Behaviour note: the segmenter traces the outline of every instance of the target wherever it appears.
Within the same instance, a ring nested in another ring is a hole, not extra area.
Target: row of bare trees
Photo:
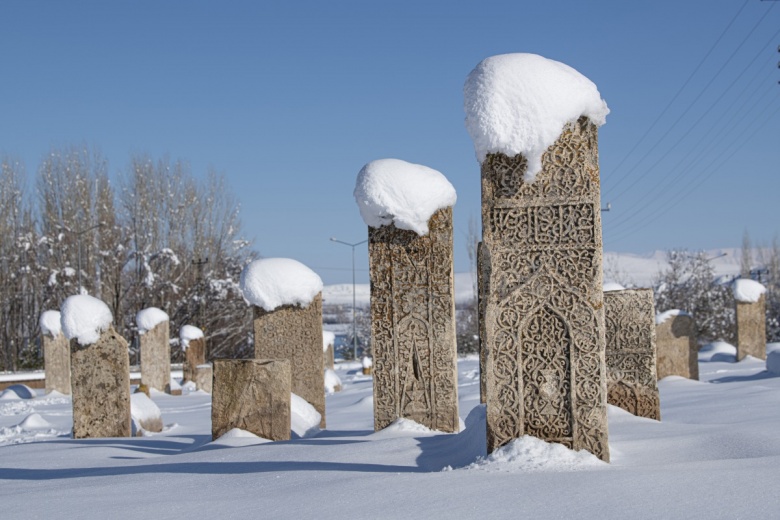
[[[171,318],[172,332],[185,324],[195,324],[205,331],[212,356],[242,356],[248,348],[249,312],[237,286],[242,267],[254,256],[250,242],[242,238],[239,206],[222,176],[211,169],[202,180],[193,176],[186,162],[135,155],[112,183],[106,159],[95,149],[77,146],[53,150],[41,160],[33,186],[26,186],[27,175],[22,164],[7,157],[0,158],[0,310],[4,319],[0,323],[0,370],[15,370],[41,366],[39,318],[41,311],[59,308],[66,297],[81,291],[102,299],[112,309],[116,329],[136,346],[135,313],[153,305],[166,311]]]

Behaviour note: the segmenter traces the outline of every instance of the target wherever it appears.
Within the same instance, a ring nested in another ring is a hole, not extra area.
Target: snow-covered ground
[[[327,429],[312,437],[272,443],[236,434],[212,443],[210,424],[210,396],[199,391],[182,396],[151,395],[163,413],[164,431],[139,438],[71,440],[71,398],[60,395],[39,395],[31,400],[0,396],[0,508],[3,518],[323,518],[777,518],[780,512],[777,490],[780,470],[780,376],[770,376],[763,361],[750,358],[736,364],[730,349],[718,344],[719,357],[704,350],[700,364],[702,382],[673,377],[660,381],[662,422],[638,418],[611,406],[608,414],[612,464],[604,464],[587,455],[525,438],[492,457],[484,458],[484,411],[478,404],[478,361],[473,357],[459,360],[459,399],[465,428],[460,434],[439,434],[404,420],[381,432],[373,433],[372,382],[354,363],[337,366],[345,390],[327,397]]]

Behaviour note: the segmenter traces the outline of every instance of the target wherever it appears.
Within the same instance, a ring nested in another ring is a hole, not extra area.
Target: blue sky
[[[626,2],[408,1],[381,2],[332,0],[327,2],[69,1],[4,0],[0,5],[0,152],[23,160],[31,177],[49,148],[85,143],[101,148],[113,173],[126,168],[132,153],[187,159],[198,176],[210,166],[224,172],[241,202],[244,229],[262,255],[292,257],[314,268],[327,284],[351,281],[349,248],[328,241],[331,236],[353,243],[368,237],[352,196],[357,171],[370,160],[392,157],[423,164],[443,172],[455,186],[456,271],[468,270],[465,238],[469,220],[480,216],[479,167],[464,124],[462,87],[468,73],[486,56],[510,52],[533,52],[571,65],[596,83],[612,111],[599,135],[603,201],[613,206],[604,216],[605,250],[639,253],[675,247],[710,248],[738,246],[746,229],[756,243],[768,243],[778,233],[777,202],[780,191],[780,53],[780,2],[755,0]],[[357,248],[358,281],[367,281],[367,248]]]

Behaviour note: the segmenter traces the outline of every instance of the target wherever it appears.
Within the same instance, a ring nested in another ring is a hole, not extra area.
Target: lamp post
[[[357,345],[356,322],[356,299],[355,262],[355,247],[369,241],[365,240],[357,243],[350,243],[339,240],[332,236],[329,240],[348,246],[352,248],[352,273],[353,299],[352,310],[353,332],[353,356],[356,361],[357,359]]]
[[[100,223],[76,232],[75,233],[77,237],[78,245],[78,286],[79,284],[78,293],[82,295],[82,288],[83,290],[82,281],[81,258],[81,236],[85,233],[94,229],[101,227],[103,225]]]

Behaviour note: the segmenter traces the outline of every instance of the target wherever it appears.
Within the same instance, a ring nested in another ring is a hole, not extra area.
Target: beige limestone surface
[[[152,329],[139,336],[141,360],[141,375],[142,383],[148,387],[163,392],[170,391],[169,385],[171,370],[169,332],[170,322],[166,320],[158,324]]]
[[[749,355],[761,359],[766,359],[766,303],[765,294],[762,294],[757,302],[736,302],[737,362]]]
[[[185,352],[185,361],[183,365],[183,377],[184,381],[190,381],[195,382],[196,372],[197,365],[198,366],[206,363],[206,341],[205,337],[201,337],[201,338],[190,340]]]
[[[691,316],[684,314],[680,314],[675,316],[671,316],[661,323],[656,325],[657,373],[658,379],[673,375],[679,376],[695,380],[699,379],[698,360],[698,347],[696,336],[695,322]]]
[[[390,225],[377,228],[369,227],[369,248],[374,396],[374,422],[376,430],[384,428],[399,418],[406,418],[433,429],[446,432],[458,432],[457,363],[453,274],[452,207],[436,211],[428,222],[429,233],[424,236]]]
[[[71,389],[70,344],[66,337],[61,333],[54,337],[48,334],[43,334],[42,340],[43,345],[45,376],[45,389],[46,393],[54,391],[67,395],[71,395]]]
[[[197,389],[208,393],[212,393],[213,387],[213,366],[210,364],[197,365],[195,372],[195,381]]]
[[[597,140],[597,128],[585,117],[567,125],[558,139],[542,156],[543,168],[532,184],[523,180],[528,161],[522,156],[488,155],[482,166],[482,219],[484,248],[479,276],[484,277],[484,336],[488,448],[490,452],[518,437],[528,434],[578,450],[584,449],[604,460],[609,460],[606,396],[605,341],[602,278],[602,243]]]
[[[289,440],[291,433],[291,379],[290,362],[286,360],[270,360],[254,359],[248,360],[218,359],[213,363],[214,375],[214,384],[212,398],[212,436],[215,440],[235,427],[270,440]]]

